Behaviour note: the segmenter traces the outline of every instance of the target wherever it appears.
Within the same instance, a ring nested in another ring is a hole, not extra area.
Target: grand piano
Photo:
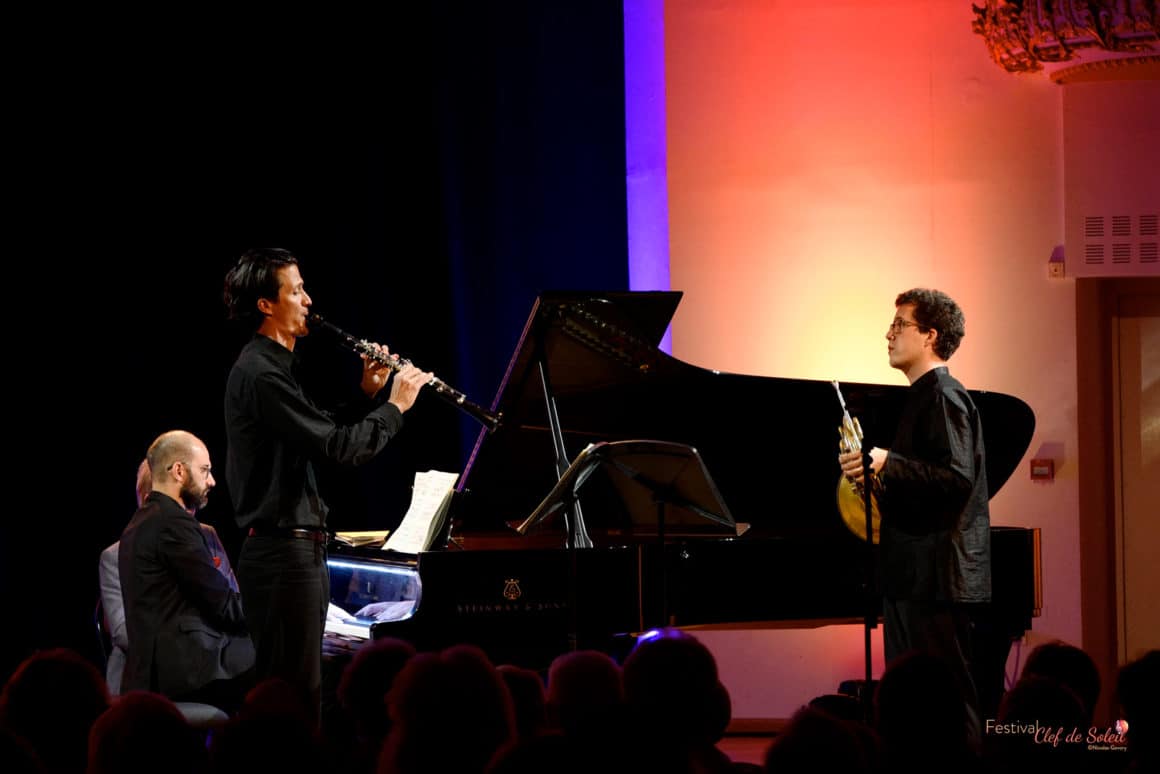
[[[678,292],[544,293],[534,304],[491,409],[502,418],[493,432],[483,428],[457,485],[446,528],[430,549],[412,557],[335,545],[330,556],[334,602],[352,612],[367,603],[400,601],[401,618],[372,624],[371,635],[407,638],[423,649],[465,641],[479,644],[497,662],[542,667],[571,647],[594,647],[616,653],[633,635],[655,627],[803,627],[877,619],[877,595],[866,583],[874,552],[845,526],[836,505],[838,429],[843,411],[830,381],[729,374],[693,366],[667,355],[658,346],[682,295]],[[662,441],[694,448],[735,526],[678,520],[661,532],[599,467],[577,489],[579,509],[563,507],[524,533],[516,530],[552,491],[565,468],[587,445],[630,440]],[[1001,676],[1010,643],[1029,628],[1040,607],[1038,529],[992,527],[994,589],[987,659]],[[983,419],[991,496],[1014,472],[1030,443],[1035,419],[1027,404],[1007,394],[971,391]],[[889,447],[906,387],[848,382],[840,385],[850,412],[860,419],[868,444]],[[572,539],[582,525],[592,541],[582,548]],[[377,575],[394,579],[380,588],[362,579]]]

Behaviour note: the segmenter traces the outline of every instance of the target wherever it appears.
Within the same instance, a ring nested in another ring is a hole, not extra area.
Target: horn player
[[[982,624],[991,595],[990,523],[981,418],[966,388],[949,373],[948,360],[956,352],[965,333],[964,315],[955,300],[939,290],[916,288],[897,295],[895,314],[886,332],[888,363],[905,375],[910,385],[891,448],[870,448],[871,469],[883,482],[878,502],[881,515],[879,563],[883,598],[883,637],[887,666],[907,651],[918,650],[938,656],[952,667],[967,704],[969,725],[978,733],[980,717],[993,716],[994,707],[981,707],[970,646],[972,628]],[[847,452],[838,456],[844,475],[858,482],[866,477],[860,452]]]

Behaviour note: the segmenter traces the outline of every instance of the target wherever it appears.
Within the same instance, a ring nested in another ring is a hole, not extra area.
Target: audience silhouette
[[[191,726],[171,700],[161,695],[144,691],[131,691],[119,697],[93,724],[88,740],[88,774],[149,774],[160,771],[176,774],[200,774],[209,770],[203,735]]]
[[[19,665],[0,693],[0,726],[27,742],[47,772],[79,772],[85,769],[89,733],[94,721],[109,707],[109,696],[104,677],[95,666],[75,651],[60,648],[35,653]]]
[[[866,749],[854,724],[862,722],[842,719],[816,707],[807,706],[796,712],[785,729],[776,736],[766,752],[764,770],[773,774],[805,774],[818,771],[837,771],[853,774],[872,771],[872,752]]]
[[[280,678],[268,678],[258,684],[247,693],[236,715],[213,736],[210,753],[214,771],[223,774],[252,774],[257,770],[314,772],[328,770],[317,735],[313,717],[298,689]]]
[[[45,770],[30,743],[26,740],[0,725],[0,771],[16,774],[39,774]]]
[[[1085,763],[1085,747],[1067,738],[1076,731],[1085,738],[1089,727],[1088,715],[1081,700],[1072,689],[1054,677],[1030,674],[1021,678],[1002,699],[996,721],[1010,729],[1034,727],[1043,731],[995,734],[987,737],[985,751],[990,770],[1003,774],[1041,770],[1068,772],[1081,772]]]
[[[731,706],[729,694],[719,680],[715,658],[705,645],[691,635],[675,629],[664,629],[641,638],[622,666],[629,725],[632,731],[630,755],[642,766],[672,771],[720,772],[733,770],[732,763],[717,746],[731,718]]]
[[[887,665],[878,686],[875,697],[875,722],[881,745],[881,762],[884,770],[892,772],[924,772],[928,771],[969,772],[979,770],[979,755],[968,719],[968,706],[956,673],[948,663],[925,651],[908,651]]]
[[[342,673],[337,690],[338,703],[342,711],[341,719],[337,719],[327,735],[329,740],[333,740],[339,729],[345,727],[350,747],[345,754],[354,771],[374,772],[382,745],[390,729],[390,720],[386,698],[399,672],[416,653],[416,649],[409,643],[395,638],[384,638],[366,643],[358,649]],[[332,755],[339,755],[338,750],[329,750]]]
[[[627,769],[628,742],[631,736],[627,721],[621,667],[607,654],[591,650],[581,650],[560,655],[549,666],[546,700],[549,727],[560,735],[567,760],[583,766],[586,771],[598,770],[615,772]]]
[[[497,672],[505,684],[511,697],[515,716],[516,739],[527,739],[535,737],[545,730],[546,722],[545,693],[544,684],[538,673],[533,670],[509,664],[497,666]]]
[[[1129,763],[1126,770],[1132,774],[1160,771],[1160,700],[1160,650],[1154,649],[1121,667],[1117,677],[1116,688],[1117,701],[1123,713],[1123,720],[1127,722],[1127,743]]]
[[[412,657],[397,676],[388,695],[391,726],[380,754],[378,770],[381,774],[417,774],[451,772],[466,774],[483,771],[497,751],[515,737],[515,719],[511,698],[506,686],[483,651],[472,645],[457,645],[436,653],[422,653]]]
[[[1036,675],[1055,679],[1070,689],[1081,702],[1086,714],[1085,726],[1091,724],[1101,689],[1101,682],[1098,669],[1092,657],[1080,648],[1058,640],[1043,643],[1035,647],[1029,655],[1022,670],[1021,677]]]
[[[549,667],[546,701],[549,725],[583,746],[595,746],[608,743],[623,732],[625,722],[624,688],[620,666],[608,655],[598,651],[581,650],[557,656]]]
[[[1160,718],[1155,697],[1160,686],[1160,651],[1152,650],[1121,668],[1115,687],[1122,718],[1105,729],[1091,717],[1101,686],[1093,661],[1082,649],[1060,642],[1045,643],[1031,652],[1020,679],[1004,697],[979,746],[955,671],[932,654],[912,651],[889,663],[875,691],[874,725],[867,724],[855,699],[830,694],[818,696],[797,712],[764,751],[763,766],[731,760],[719,747],[731,717],[731,702],[711,651],[693,635],[672,628],[643,635],[621,665],[604,652],[585,650],[558,655],[545,675],[514,665],[494,666],[483,650],[468,644],[426,653],[399,639],[372,640],[355,649],[337,679],[335,726],[320,728],[297,690],[284,680],[270,678],[252,689],[227,724],[209,732],[192,727],[172,701],[158,694],[134,690],[110,702],[104,678],[92,663],[74,651],[59,649],[34,654],[19,666],[0,691],[0,770],[18,772],[222,772],[251,774],[254,770],[342,771],[348,774],[450,772],[495,774],[664,771],[714,773],[764,771],[780,774],[827,769],[894,774],[924,771],[1013,773],[1043,769],[1068,773],[1157,771]],[[1093,745],[1088,734],[1103,734]]]
[[[846,722],[846,727],[853,732],[858,742],[869,771],[877,771],[879,767],[879,739],[876,730],[868,723],[866,710],[860,698],[847,694],[824,694],[811,700],[808,706],[813,709],[819,710]]]

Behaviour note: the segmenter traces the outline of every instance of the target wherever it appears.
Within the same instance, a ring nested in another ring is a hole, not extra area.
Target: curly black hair
[[[958,348],[965,334],[965,319],[961,309],[954,300],[941,291],[923,288],[913,288],[898,295],[895,301],[895,307],[909,304],[914,306],[914,317],[920,331],[936,330],[938,334],[934,348],[936,355],[943,360],[948,360]]]

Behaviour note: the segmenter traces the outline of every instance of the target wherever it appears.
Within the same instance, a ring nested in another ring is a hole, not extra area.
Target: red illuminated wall
[[[887,365],[884,335],[897,292],[913,286],[937,286],[957,299],[967,316],[967,335],[950,368],[969,387],[1015,394],[1033,406],[1039,423],[1030,451],[1051,443],[1064,450],[1055,483],[1033,485],[1022,466],[992,502],[993,523],[1044,527],[1046,603],[1036,631],[1080,642],[1076,479],[1074,282],[1047,278],[1047,257],[1064,239],[1061,90],[1046,77],[1009,75],[992,62],[981,39],[971,32],[971,2],[713,2],[668,0],[665,16],[667,131],[672,289],[686,291],[673,328],[673,355],[699,365],[741,373],[905,384]],[[737,717],[785,717],[803,702],[862,672],[861,629],[855,626],[798,631],[703,633],[720,658]],[[793,470],[780,472],[783,486],[792,488]],[[740,593],[801,593],[781,588]]]

